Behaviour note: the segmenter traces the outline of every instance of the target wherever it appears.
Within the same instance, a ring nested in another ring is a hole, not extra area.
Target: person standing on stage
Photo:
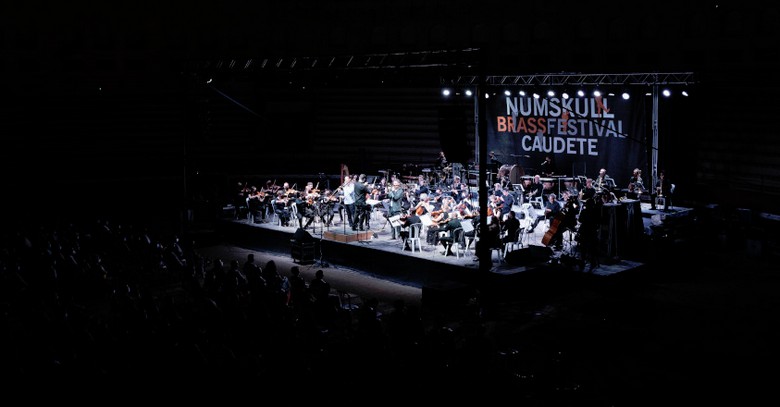
[[[401,185],[400,181],[396,179],[392,183],[391,189],[387,192],[387,197],[389,200],[389,204],[388,217],[399,216],[402,212],[402,202],[405,192]],[[392,235],[391,239],[396,239],[399,235],[400,227],[391,227]]]
[[[579,225],[577,236],[577,240],[581,248],[582,261],[589,263],[589,272],[593,272],[594,269],[599,266],[599,242],[598,240],[602,203],[601,199],[589,199],[583,201],[583,205],[578,217]]]
[[[541,164],[541,173],[545,176],[550,177],[558,174],[558,170],[552,156],[548,154],[546,155],[544,160]]]
[[[668,211],[671,199],[672,191],[671,192],[672,185],[671,181],[667,178],[664,170],[660,170],[658,173],[658,179],[655,186],[655,192],[656,196],[651,196],[651,209],[656,210],[656,199],[662,196],[664,204],[664,211]]]
[[[359,230],[364,232],[364,225],[367,221],[367,210],[366,195],[370,192],[368,187],[366,184],[366,174],[360,174],[354,188],[353,195],[354,200],[355,216],[354,222],[352,226],[352,230],[355,231]]]
[[[355,228],[355,208],[354,201],[355,175],[352,175],[345,178],[342,190],[343,190],[343,203],[346,213],[350,228],[354,230]]]
[[[440,151],[439,155],[436,160],[435,165],[435,167],[439,170],[443,170],[448,164],[444,151]]]

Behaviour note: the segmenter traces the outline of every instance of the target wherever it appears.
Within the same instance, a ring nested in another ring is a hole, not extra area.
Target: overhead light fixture
[[[473,92],[469,89],[468,88],[465,92],[465,95],[470,97],[471,96],[473,95]]]
[[[526,96],[526,92],[523,90],[521,90],[517,93],[521,96]]]
[[[668,89],[664,89],[662,92],[663,96],[668,97],[671,95],[671,91]]]
[[[688,92],[684,90],[681,92],[682,96],[687,97],[689,96]]]
[[[450,89],[443,89],[442,91],[442,95],[446,97],[446,96],[450,96],[451,92]]]

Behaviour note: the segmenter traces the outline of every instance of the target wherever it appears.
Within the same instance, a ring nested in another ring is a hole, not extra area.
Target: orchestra
[[[340,227],[354,231],[382,231],[392,217],[396,221],[389,229],[390,239],[394,240],[404,236],[404,220],[410,217],[423,218],[426,222],[422,233],[429,245],[438,245],[441,228],[455,218],[473,220],[478,233],[480,209],[477,190],[461,179],[461,174],[447,170],[444,178],[429,174],[426,168],[418,169],[420,173],[405,176],[391,170],[380,170],[381,175],[372,176],[349,174],[346,165],[342,165],[342,182],[334,189],[329,188],[327,177],[314,181],[299,180],[304,187],[298,190],[297,183],[269,178],[259,189],[247,182],[238,182],[238,197],[244,197],[250,219],[254,223],[268,223],[275,218],[281,227],[296,225],[302,229]],[[549,245],[557,251],[563,250],[561,235],[564,231],[578,236],[580,209],[596,202],[600,204],[618,204],[624,199],[637,199],[644,192],[653,193],[654,197],[664,197],[669,193],[668,184],[662,174],[652,191],[648,191],[639,168],[633,169],[625,190],[615,189],[615,181],[608,176],[605,168],[601,168],[596,177],[555,175],[552,171],[522,177],[518,184],[508,184],[499,179],[493,179],[493,187],[488,191],[486,215],[498,222],[502,245],[516,240],[519,231],[539,239],[533,228],[544,219],[546,228],[541,239],[542,245]],[[441,154],[436,164],[437,172],[453,165]],[[372,229],[370,219],[379,220]],[[588,232],[588,236],[599,236],[593,232]],[[553,175],[552,179],[541,175]],[[523,226],[517,228],[518,220]]]

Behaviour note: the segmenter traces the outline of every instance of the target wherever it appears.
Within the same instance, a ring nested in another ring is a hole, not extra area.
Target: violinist
[[[281,190],[276,192],[276,197],[271,202],[274,211],[279,219],[282,226],[288,226],[290,219],[290,213],[288,209],[288,205],[289,199],[285,192]]]
[[[426,239],[427,243],[434,246],[439,243],[439,233],[447,223],[449,220],[450,215],[449,213],[450,209],[449,204],[445,202],[440,210],[434,210],[430,212],[431,218],[433,224],[428,227]]]
[[[412,209],[414,213],[419,216],[432,212],[434,208],[427,193],[423,193],[420,195],[420,199],[416,206]]]
[[[265,220],[265,194],[257,189],[255,186],[252,186],[246,201],[247,206],[249,211],[250,217],[253,223],[260,223]]]

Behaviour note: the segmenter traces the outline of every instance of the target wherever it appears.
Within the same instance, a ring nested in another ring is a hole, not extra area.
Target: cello
[[[565,218],[565,214],[563,212],[559,212],[553,219],[550,224],[550,227],[545,234],[542,239],[542,244],[549,247],[552,242],[553,237],[558,233],[558,228]]]

